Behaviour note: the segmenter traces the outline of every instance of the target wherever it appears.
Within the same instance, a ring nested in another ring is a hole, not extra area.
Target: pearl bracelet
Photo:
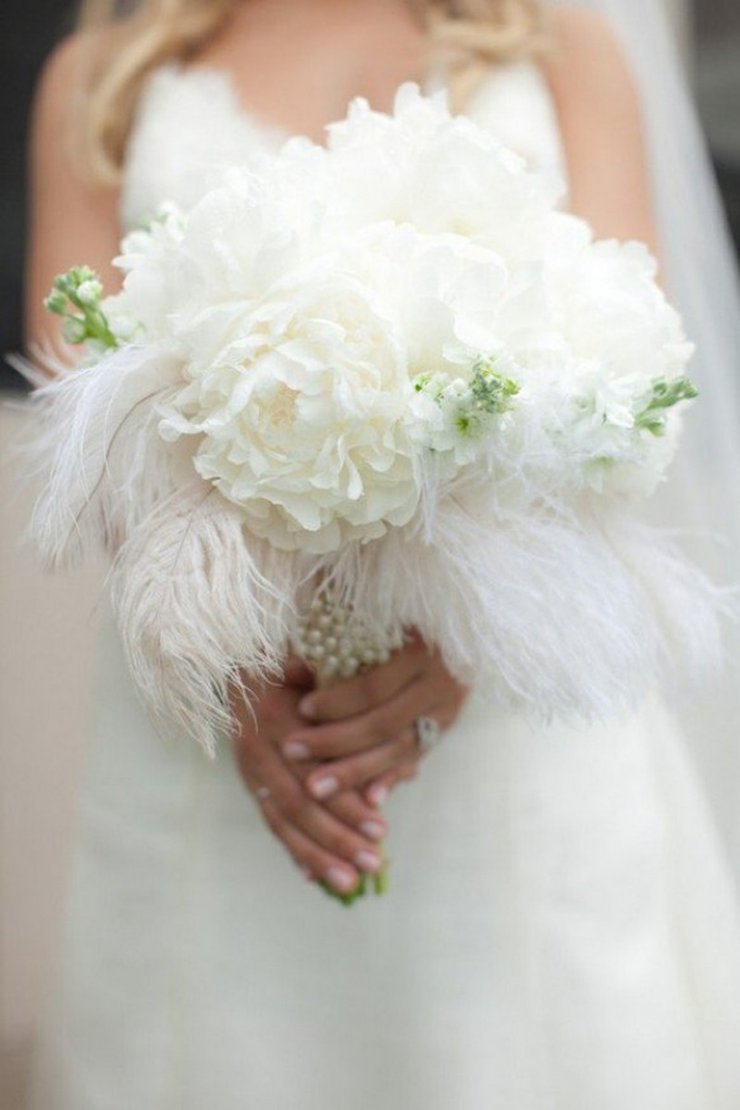
[[[321,684],[351,678],[387,661],[391,655],[402,643],[402,635],[380,634],[376,628],[371,629],[354,612],[350,606],[339,604],[329,591],[324,590],[313,599],[309,610],[299,620],[295,646],[298,653],[313,670]]]

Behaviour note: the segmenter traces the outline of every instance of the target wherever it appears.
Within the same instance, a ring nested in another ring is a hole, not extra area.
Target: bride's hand
[[[290,732],[282,746],[285,757],[299,765],[301,760],[322,761],[307,777],[307,788],[314,797],[324,800],[332,798],[351,788],[364,787],[365,798],[377,805],[383,801],[392,785],[403,779],[413,777],[421,755],[416,738],[414,723],[421,716],[430,717],[446,730],[458,716],[468,691],[449,674],[438,651],[429,648],[416,633],[388,662],[358,677],[306,694],[300,704],[300,714],[313,723]]]
[[[236,760],[243,779],[260,806],[265,821],[308,877],[325,881],[340,892],[352,891],[358,883],[360,872],[371,873],[380,869],[382,862],[376,843],[385,836],[386,825],[382,815],[357,792],[350,790],[339,793],[327,803],[319,803],[310,797],[303,784],[315,765],[299,765],[286,762],[281,753],[281,742],[302,724],[297,706],[307,689],[298,665],[287,669],[284,684],[265,686],[252,703],[254,718],[237,693],[232,694],[231,703],[238,725],[233,737]]]

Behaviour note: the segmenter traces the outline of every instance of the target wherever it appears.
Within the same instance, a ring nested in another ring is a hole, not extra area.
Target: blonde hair
[[[91,33],[86,40],[95,47],[87,53],[88,64],[84,72],[84,109],[78,122],[83,161],[93,179],[103,184],[117,183],[139,93],[146,76],[156,67],[170,60],[186,61],[195,55],[223,28],[240,0],[82,0],[80,26]],[[445,62],[456,104],[462,105],[491,64],[518,60],[542,50],[545,40],[544,16],[539,0],[411,0],[428,29],[434,53]]]

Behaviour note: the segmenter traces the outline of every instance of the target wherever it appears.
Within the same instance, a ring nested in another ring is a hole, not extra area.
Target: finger
[[[315,684],[315,677],[307,663],[303,660],[296,656],[291,656],[286,661],[284,666],[283,677],[284,684],[292,688],[307,690],[312,689]]]
[[[429,651],[419,637],[414,635],[391,658],[388,662],[377,666],[362,675],[313,691],[302,699],[299,709],[302,716],[309,721],[335,721],[367,712],[392,697],[426,668],[429,658]]]
[[[307,781],[307,787],[312,796],[321,800],[325,800],[341,791],[365,785],[391,769],[397,764],[407,762],[417,748],[414,732],[409,730],[399,738],[385,743],[365,752],[325,764],[311,774]]]
[[[325,807],[336,817],[346,825],[356,830],[372,842],[381,842],[387,835],[387,823],[375,806],[366,799],[359,790],[347,790],[327,800]],[[304,784],[312,772],[321,765],[315,762],[291,765],[291,772]]]
[[[359,882],[359,873],[355,868],[331,855],[289,823],[278,807],[270,799],[263,804],[263,810],[266,822],[273,833],[284,845],[295,862],[305,873],[324,881],[341,893],[348,893],[356,888]]]
[[[445,728],[458,710],[461,698],[460,687],[445,673],[432,669],[424,672],[389,700],[369,712],[340,721],[301,729],[288,735],[282,746],[283,755],[290,761],[313,760],[331,760],[373,748],[406,731],[420,715],[433,715]],[[440,696],[446,699],[441,703]]]
[[[240,756],[249,766],[242,772],[259,780],[270,792],[269,801],[281,814],[284,819],[332,857],[337,865],[347,863],[364,872],[374,874],[382,868],[382,860],[374,840],[345,824],[316,801],[309,797],[302,785],[285,766],[272,747],[260,743],[252,745],[242,745]]]
[[[374,843],[379,843],[386,839],[388,832],[387,822],[377,810],[376,806],[358,791],[354,790],[340,793],[329,799],[326,804],[326,808],[336,817],[346,825],[354,828],[370,841]]]

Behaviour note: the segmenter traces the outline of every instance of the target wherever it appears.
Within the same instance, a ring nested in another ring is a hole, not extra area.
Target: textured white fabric
[[[301,879],[264,827],[226,752],[213,764],[180,738],[157,740],[134,697],[109,615],[101,630],[93,748],[81,799],[79,841],[56,995],[37,1075],[36,1110],[345,1110],[735,1110],[740,1104],[740,1066],[734,1041],[740,1022],[740,934],[735,891],[676,724],[656,701],[627,723],[599,729],[538,729],[473,702],[413,783],[390,801],[392,890],[347,912]],[[185,201],[206,184],[208,163],[236,158],[277,137],[245,117],[224,77],[167,69],[155,75],[144,100],[127,167],[126,220],[144,215],[166,194]],[[517,68],[500,73],[475,109],[550,165],[561,158],[552,109],[536,70]]]

